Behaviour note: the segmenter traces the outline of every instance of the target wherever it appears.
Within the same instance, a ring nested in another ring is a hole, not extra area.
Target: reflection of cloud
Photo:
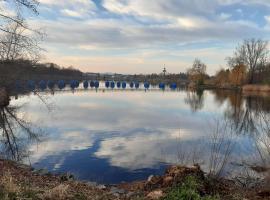
[[[160,162],[164,162],[172,163],[176,162],[177,146],[178,142],[182,142],[193,138],[192,134],[184,131],[179,132],[178,130],[162,130],[154,129],[149,132],[132,132],[132,136],[122,136],[111,138],[106,138],[106,140],[102,141],[100,149],[94,154],[97,156],[103,158],[108,158],[112,166],[123,167],[132,170],[146,168],[152,168]],[[169,147],[170,151],[167,155],[162,155],[163,150],[168,148]],[[166,157],[164,161],[164,156]],[[181,139],[179,138],[181,135]]]
[[[32,145],[29,149],[32,153],[31,159],[33,163],[37,162],[41,159],[43,159],[49,156],[61,155],[62,154],[67,153],[71,151],[77,151],[86,149],[90,147],[93,143],[92,138],[90,134],[86,132],[64,132],[59,134],[55,133],[53,134],[57,134],[54,136],[52,133],[52,137],[47,140],[37,145]],[[60,163],[64,162],[63,160],[59,163],[55,166],[59,168]]]
[[[161,162],[174,163],[185,160],[192,160],[196,152],[198,160],[209,160],[209,154],[210,148],[209,141],[205,140],[213,132],[207,121],[217,117],[222,118],[226,105],[221,106],[215,103],[215,99],[212,93],[205,92],[205,99],[206,105],[198,113],[191,113],[189,106],[184,103],[186,92],[160,92],[152,91],[148,92],[134,91],[130,92],[126,91],[93,92],[86,90],[85,92],[65,93],[56,93],[53,98],[56,108],[49,116],[44,106],[40,109],[40,103],[37,97],[30,96],[31,104],[22,109],[30,115],[28,116],[34,116],[33,121],[43,121],[43,129],[47,127],[50,134],[47,140],[40,143],[37,147],[32,145],[30,149],[33,153],[31,159],[33,163],[50,161],[54,169],[60,170],[74,161],[73,153],[77,150],[78,155],[82,155],[83,150],[89,150],[89,158],[95,156],[101,160],[106,160],[106,165],[124,168],[131,170],[145,168],[152,168],[156,166]],[[26,97],[13,102],[23,103],[28,97]],[[96,162],[89,159],[88,162]],[[247,143],[243,142],[243,146]],[[203,151],[199,151],[202,147]]]

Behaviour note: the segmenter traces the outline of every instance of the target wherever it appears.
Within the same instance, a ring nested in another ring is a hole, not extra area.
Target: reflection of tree
[[[243,161],[244,165],[246,165],[248,168],[253,170],[253,172],[256,172],[254,177],[257,179],[259,175],[262,178],[269,177],[265,179],[269,185],[270,178],[269,180],[270,175],[270,127],[269,123],[270,121],[270,117],[269,113],[262,112],[260,113],[259,122],[259,128],[258,133],[255,138],[254,136],[254,141],[253,143],[256,151],[249,157]]]
[[[266,113],[261,113],[260,122],[260,130],[261,134],[256,138],[256,146],[262,162],[263,166],[265,166],[269,167],[270,165],[270,127],[270,123],[269,125],[270,119],[270,115],[264,114]]]
[[[225,112],[225,116],[233,121],[234,126],[237,133],[254,133],[256,130],[255,122],[254,113],[251,109],[250,105],[251,101],[250,96],[245,99],[238,93],[234,92],[228,96],[229,104],[226,111]]]
[[[1,142],[0,147],[2,152],[1,153],[2,156],[7,159],[13,159],[11,160],[21,161],[24,157],[28,156],[27,145],[32,142],[38,142],[40,139],[40,132],[38,128],[34,128],[31,124],[21,117],[20,118],[18,112],[20,107],[9,106],[4,107],[0,107],[0,124],[1,136],[0,134]]]
[[[215,100],[221,104],[223,104],[226,100],[228,103],[227,107],[225,111],[225,117],[233,121],[236,133],[242,133],[255,134],[259,132],[260,125],[259,122],[262,112],[267,113],[270,111],[269,107],[270,99],[269,97],[255,96],[249,96],[251,95],[243,96],[241,93],[229,91],[213,91],[216,96]]]
[[[202,109],[204,104],[204,99],[203,92],[205,91],[201,90],[198,90],[194,91],[188,91],[187,93],[187,97],[185,99],[185,103],[189,105],[190,105],[192,111],[195,112]]]

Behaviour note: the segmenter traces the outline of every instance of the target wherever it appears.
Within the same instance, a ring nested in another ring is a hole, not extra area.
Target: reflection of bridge
[[[37,91],[35,90],[42,91],[49,90],[53,91],[58,90],[65,90],[68,88],[72,90],[84,89],[84,90],[88,89],[97,90],[101,89],[102,90],[144,90],[155,89],[164,90],[168,89],[172,90],[176,90],[178,87],[176,83],[172,83],[167,85],[164,83],[160,83],[157,85],[150,85],[150,83],[146,82],[142,83],[135,81],[128,82],[124,81],[116,81],[118,82],[112,81],[83,81],[81,82],[77,80],[72,80],[68,82],[64,81],[65,80],[53,81],[46,81],[42,80],[37,82],[32,80],[29,80],[21,84],[18,80],[15,85],[16,90]]]
[[[33,94],[36,95],[40,96],[41,95],[47,95],[64,94],[68,94],[75,93],[73,94],[92,93],[122,93],[127,92],[134,93],[139,92],[148,93],[158,93],[163,92],[170,93],[182,91],[185,89],[180,89],[178,88],[175,90],[168,89],[168,88],[164,90],[160,90],[159,88],[152,88],[147,90],[140,88],[142,89],[128,89],[130,88],[124,89],[97,89],[99,90],[93,89],[89,89],[79,88],[75,90],[69,89],[70,88],[66,88],[62,90],[56,89],[51,90],[47,89],[43,91],[34,91]],[[15,99],[19,97],[18,94],[12,94],[11,99],[14,97],[15,97]],[[23,95],[28,95],[31,93],[29,92],[19,95],[25,96]]]

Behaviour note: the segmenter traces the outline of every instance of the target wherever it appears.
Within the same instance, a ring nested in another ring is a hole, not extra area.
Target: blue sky
[[[226,67],[225,57],[232,55],[234,48],[244,39],[255,37],[267,40],[270,38],[270,0],[56,0],[40,0],[39,14],[38,18],[31,18],[29,22],[36,26],[41,27],[47,32],[47,36],[42,44],[46,51],[43,60],[57,63],[63,66],[72,66],[77,67],[84,71],[128,73],[160,73],[165,63],[168,72],[185,72],[187,68],[191,66],[194,59],[199,58],[208,65],[208,73],[213,74],[222,67]]]

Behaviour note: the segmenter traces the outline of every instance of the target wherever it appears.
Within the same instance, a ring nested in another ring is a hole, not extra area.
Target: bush
[[[218,197],[206,196],[202,197],[199,192],[199,188],[201,187],[201,182],[196,178],[192,176],[188,176],[182,184],[172,189],[163,199],[164,200],[219,200],[219,198]]]

